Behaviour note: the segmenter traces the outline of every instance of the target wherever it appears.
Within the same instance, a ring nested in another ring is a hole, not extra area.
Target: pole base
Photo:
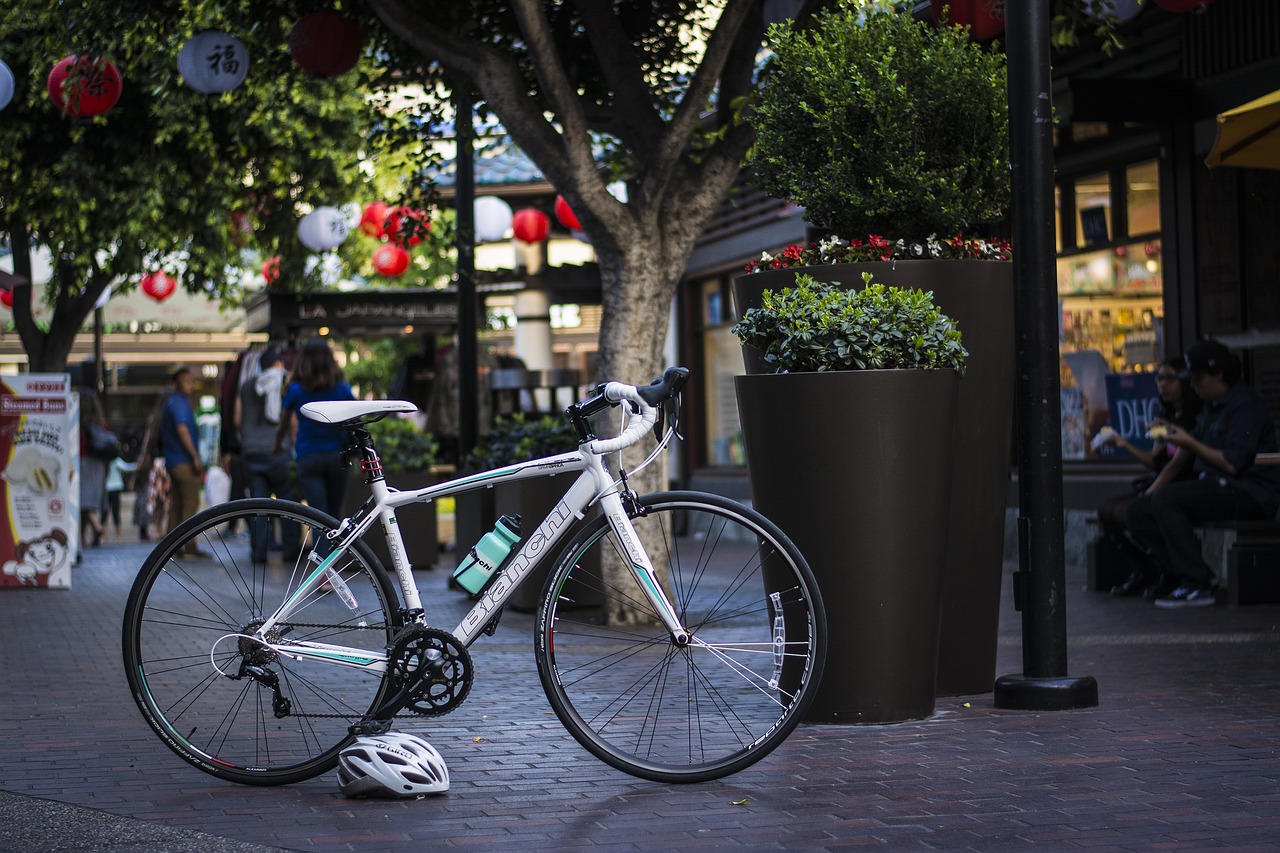
[[[1003,709],[1043,711],[1068,710],[1097,707],[1099,703],[1097,683],[1092,676],[1034,678],[1019,674],[1003,676],[996,680],[994,687],[994,708]]]

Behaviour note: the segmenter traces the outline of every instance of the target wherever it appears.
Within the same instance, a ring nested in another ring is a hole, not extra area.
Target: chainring
[[[470,654],[457,638],[445,631],[414,624],[403,628],[393,641],[389,654],[388,673],[397,692],[409,684],[410,696],[406,709],[423,716],[438,716],[449,712],[462,703],[470,691],[473,679],[473,669]]]

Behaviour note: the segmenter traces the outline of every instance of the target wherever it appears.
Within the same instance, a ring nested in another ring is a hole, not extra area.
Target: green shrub
[[[967,354],[954,321],[934,306],[931,293],[873,283],[871,273],[863,274],[864,288],[853,290],[815,281],[810,275],[797,275],[796,287],[762,293],[761,307],[750,309],[732,330],[744,345],[759,348],[776,373],[871,369],[954,369],[963,373]]]
[[[931,235],[949,236],[1000,217],[1010,198],[1006,76],[1003,55],[972,43],[963,29],[914,20],[909,13],[859,8],[848,0],[818,15],[812,28],[772,27],[768,33],[773,54],[761,100],[750,120],[758,135],[750,164],[764,190],[805,207],[807,220],[845,238],[872,234],[921,243]]]
[[[464,467],[469,472],[483,471],[533,459],[574,450],[578,443],[577,433],[566,417],[546,415],[532,419],[521,412],[496,418],[492,428],[470,454]]]
[[[370,424],[368,428],[379,454],[384,473],[390,474],[425,471],[435,462],[439,447],[434,438],[408,419],[392,416]]]

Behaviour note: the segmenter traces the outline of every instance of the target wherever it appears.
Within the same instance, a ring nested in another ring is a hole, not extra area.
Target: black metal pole
[[[459,408],[458,437],[459,461],[465,458],[476,445],[478,434],[478,405],[477,300],[475,282],[474,161],[473,96],[465,86],[460,86],[455,93],[456,180],[455,195],[457,233],[457,347]]]
[[[100,398],[104,395],[106,390],[103,340],[104,330],[104,309],[101,305],[94,308],[94,386]]]
[[[1024,673],[998,678],[994,693],[995,707],[1045,710],[1097,706],[1097,684],[1092,677],[1067,677],[1065,572],[1054,221],[1051,80],[1049,49],[1049,0],[1028,0],[1005,5],[1007,44],[1015,290],[1017,443],[1018,447],[1020,567],[1015,577],[1015,598],[1022,613]]]

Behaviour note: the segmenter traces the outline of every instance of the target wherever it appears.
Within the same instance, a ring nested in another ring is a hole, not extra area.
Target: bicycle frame
[[[354,599],[336,573],[329,567],[379,520],[383,525],[407,612],[424,625],[425,617],[395,511],[407,505],[532,478],[579,472],[564,496],[506,564],[505,568],[451,633],[466,647],[471,646],[521,583],[598,500],[627,556],[630,567],[646,596],[678,644],[688,643],[689,634],[659,583],[652,562],[644,550],[603,463],[603,457],[583,447],[573,451],[462,477],[418,490],[402,491],[392,489],[380,477],[370,483],[374,505],[356,525],[346,518],[337,532],[339,540],[285,603],[261,625],[253,638],[284,655],[333,663],[381,673],[388,667],[386,654],[309,641],[269,643],[263,638],[327,582],[351,606]]]

